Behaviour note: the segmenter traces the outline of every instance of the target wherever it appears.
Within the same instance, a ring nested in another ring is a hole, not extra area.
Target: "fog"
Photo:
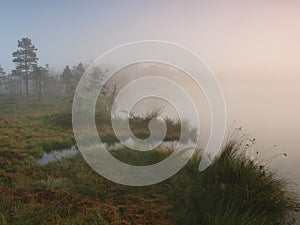
[[[271,164],[286,176],[291,178],[298,183],[297,191],[299,192],[300,177],[299,172],[300,168],[299,163],[300,158],[299,143],[299,131],[300,122],[299,118],[300,112],[299,93],[300,95],[299,82],[299,77],[283,77],[280,79],[275,79],[271,77],[267,78],[262,75],[260,77],[252,78],[249,76],[242,79],[237,79],[229,76],[221,80],[220,82],[223,89],[228,111],[228,122],[236,120],[238,125],[242,126],[244,130],[257,140],[257,149],[261,152],[267,152],[264,158],[270,158],[280,153],[287,153],[287,158],[282,155],[273,159]],[[273,145],[278,147],[272,148]]]
[[[300,176],[298,176],[300,156],[299,146],[300,108],[299,95],[300,97],[299,79],[296,75],[282,76],[269,76],[265,74],[245,74],[241,75],[232,73],[215,74],[223,92],[227,110],[227,132],[224,143],[229,132],[233,132],[235,128],[242,127],[240,134],[244,134],[251,138],[255,138],[256,142],[254,148],[259,153],[254,156],[277,171],[282,175],[289,178],[298,185],[294,187],[300,193]],[[202,91],[191,80],[186,73],[166,65],[153,65],[141,67],[137,66],[130,66],[119,71],[110,82],[114,82],[118,80],[120,90],[123,86],[140,77],[146,76],[157,75],[168,78],[176,82],[188,92],[196,105],[199,113],[200,125],[196,126],[195,121],[190,121],[190,125],[200,127],[200,144],[202,147],[206,145],[211,127],[211,118],[208,104]],[[154,107],[158,107],[163,106],[163,115],[177,118],[176,110],[169,104],[165,100],[151,99],[145,99],[136,104],[133,111],[142,113]],[[178,99],[178,104],[186,104],[185,99]],[[161,87],[167,92],[169,87]],[[189,119],[189,111],[185,116]],[[288,156],[283,156],[285,152]],[[136,91],[133,95],[138,94]]]

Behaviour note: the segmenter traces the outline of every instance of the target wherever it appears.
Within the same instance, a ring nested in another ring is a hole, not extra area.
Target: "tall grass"
[[[229,224],[242,225],[281,225],[292,224],[296,221],[294,218],[300,207],[299,200],[296,194],[290,191],[290,183],[285,179],[279,176],[274,172],[256,163],[247,157],[241,150],[243,145],[236,141],[230,141],[208,169],[200,173],[197,170],[199,158],[193,158],[179,175],[172,180],[172,185],[173,197],[176,203],[175,209],[175,213],[178,224],[185,225],[194,225],[198,224],[209,225],[225,225]]]

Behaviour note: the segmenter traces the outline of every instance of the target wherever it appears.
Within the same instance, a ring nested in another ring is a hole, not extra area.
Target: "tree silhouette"
[[[66,89],[66,93],[68,94],[72,91],[73,75],[71,70],[68,65],[67,65],[64,70],[61,76],[62,78],[62,80],[65,85]]]
[[[13,55],[13,61],[16,65],[16,70],[21,72],[25,77],[26,97],[28,100],[29,96],[29,89],[28,85],[30,77],[29,77],[35,66],[37,66],[37,62],[38,58],[36,57],[36,53],[37,49],[32,43],[31,39],[27,37],[26,37],[19,40],[18,41],[18,50],[14,52],[13,51],[12,57]]]
[[[3,82],[4,83],[6,73],[5,72],[1,66],[0,64],[0,88]]]
[[[38,96],[39,102],[41,99],[42,92],[45,86],[46,85],[49,78],[49,73],[48,75],[49,68],[47,64],[46,67],[38,66],[40,67],[35,67],[33,72],[32,73],[33,83],[34,81],[35,86]]]
[[[5,76],[6,73],[5,72],[1,66],[0,64],[0,76]]]

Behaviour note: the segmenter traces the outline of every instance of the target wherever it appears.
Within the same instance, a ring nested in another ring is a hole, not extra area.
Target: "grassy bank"
[[[189,162],[185,169],[178,174],[174,179],[173,185],[176,215],[176,221],[180,224],[198,224],[215,225],[219,224],[226,225],[236,224],[243,225],[271,225],[295,224],[296,213],[299,211],[299,196],[291,191],[291,183],[267,168],[263,165],[249,159],[241,149],[245,149],[245,143],[240,143],[236,141],[230,141],[224,148],[220,155],[217,157],[209,168],[201,173],[197,171],[199,160],[195,158]]]

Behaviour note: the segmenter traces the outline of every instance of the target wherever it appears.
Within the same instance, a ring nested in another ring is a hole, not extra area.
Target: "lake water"
[[[242,127],[250,136],[256,138],[256,148],[266,161],[270,159],[270,166],[277,169],[279,173],[293,181],[297,185],[295,188],[298,193],[300,193],[300,153],[299,140],[300,134],[299,130],[300,126],[300,84],[298,76],[283,76],[279,78],[274,75],[269,77],[254,77],[248,76],[237,79],[226,80],[225,78],[220,81],[224,92],[228,113],[228,123],[236,120],[238,125]],[[286,153],[287,157],[282,154]]]
[[[237,69],[229,71],[225,71],[221,69],[214,71],[217,79],[223,91],[227,110],[227,133],[231,132],[236,127],[242,127],[241,133],[247,134],[251,138],[256,138],[254,149],[259,152],[258,157],[262,158],[262,162],[268,161],[268,165],[273,168],[277,169],[279,174],[288,178],[296,184],[295,189],[300,194],[300,140],[300,83],[299,70],[287,69],[283,69],[278,65],[277,69],[262,66],[259,68],[250,68],[246,70]],[[199,112],[200,124],[200,145],[205,146],[208,140],[211,124],[211,120],[209,108],[205,98],[198,86],[182,72],[169,66],[156,64],[152,66],[148,62],[147,67],[139,66],[130,66],[119,71],[115,76],[115,80],[111,79],[111,84],[118,83],[119,90],[130,82],[144,76],[162,76],[171,80],[177,83],[188,92]],[[177,115],[176,110],[164,101],[156,98],[151,99],[149,98],[135,104],[133,111],[142,112],[148,111],[155,106],[164,106],[164,115],[176,117]],[[168,87],[157,84],[153,88],[154,91],[159,89],[169,93]],[[142,85],[139,90],[132,91],[132,96],[141,95],[144,91]],[[177,104],[184,105],[188,103],[184,98],[178,98]],[[190,124],[194,126],[198,124],[191,119]],[[189,112],[186,112],[186,118],[189,119]],[[129,93],[128,98],[131,98]]]

